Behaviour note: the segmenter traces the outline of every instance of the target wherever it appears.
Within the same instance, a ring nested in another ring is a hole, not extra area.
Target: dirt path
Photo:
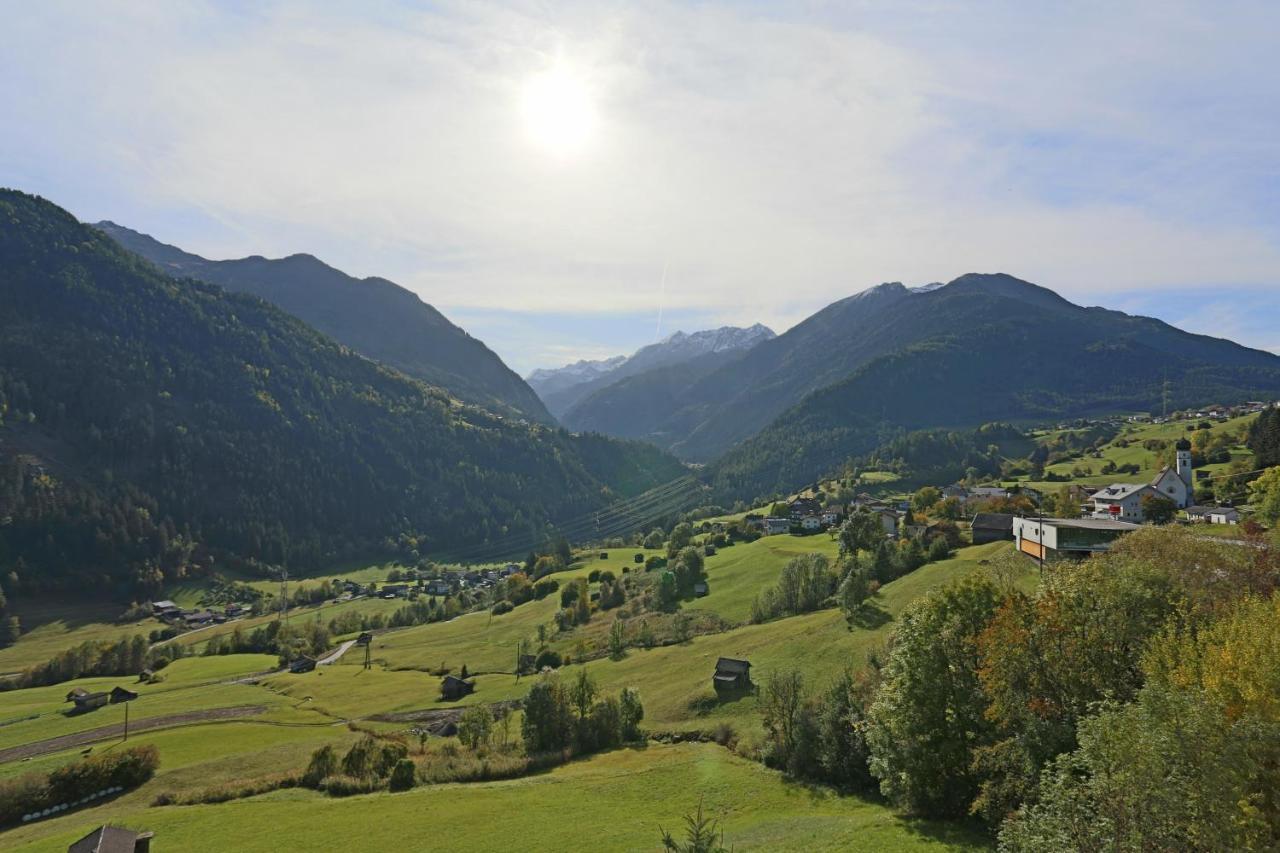
[[[0,763],[43,755],[123,736],[123,722],[0,750]],[[131,733],[217,721],[228,720],[251,716],[265,712],[267,707],[260,705],[244,705],[167,715],[131,721],[129,729]]]

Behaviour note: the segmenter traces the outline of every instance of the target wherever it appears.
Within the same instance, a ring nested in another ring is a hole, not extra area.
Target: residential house
[[[713,676],[713,688],[718,691],[725,690],[737,690],[749,688],[751,684],[749,673],[751,665],[748,661],[744,660],[720,657],[717,662],[715,672]]]
[[[166,614],[172,613],[181,609],[173,601],[167,600],[152,602],[152,614],[163,619]]]
[[[899,534],[899,526],[901,521],[904,516],[896,510],[890,509],[881,509],[876,511],[881,522],[886,535],[890,538],[897,538]]]
[[[940,491],[943,499],[954,498],[962,502],[966,501],[969,496],[969,490],[963,485],[956,484],[943,487]]]
[[[1034,558],[1048,559],[1055,556],[1081,557],[1104,552],[1110,549],[1112,543],[1122,536],[1139,528],[1137,524],[1106,519],[1046,519],[1015,517],[1013,521],[1013,532],[1017,550]]]
[[[475,683],[471,680],[465,680],[450,674],[442,679],[440,690],[441,698],[446,701],[456,701],[475,691]]]
[[[433,596],[447,596],[451,594],[451,587],[447,581],[438,579],[428,582],[426,589],[426,594]]]
[[[805,515],[800,521],[801,529],[807,532],[811,532],[821,530],[823,525],[820,518],[815,515]]]
[[[971,533],[972,543],[976,545],[1005,540],[1013,540],[1013,515],[1004,513],[979,513],[974,516],[971,525]]]
[[[769,517],[764,520],[764,526],[763,531],[765,535],[774,535],[789,532],[791,525],[790,519]]]
[[[822,514],[820,518],[821,524],[826,527],[834,526],[840,523],[843,514],[841,509],[837,508],[829,507]]]
[[[792,520],[799,521],[809,515],[818,515],[821,511],[821,506],[815,498],[802,497],[794,499],[789,505],[789,513]]]
[[[1235,508],[1229,507],[1215,507],[1210,512],[1208,519],[1209,523],[1214,524],[1219,524],[1234,525],[1239,523],[1241,519],[1240,513]]]
[[[151,840],[154,836],[153,832],[138,832],[120,827],[102,825],[67,847],[67,853],[149,853]]]
[[[407,596],[410,585],[402,583],[389,583],[383,585],[380,590],[381,598],[388,599]]]

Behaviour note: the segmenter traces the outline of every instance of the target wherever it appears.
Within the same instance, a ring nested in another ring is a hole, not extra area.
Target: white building
[[[1116,483],[1101,489],[1093,495],[1094,510],[1091,516],[1095,519],[1106,519],[1140,524],[1146,519],[1142,506],[1143,500],[1150,497],[1158,497],[1170,500],[1180,509],[1185,509],[1193,504],[1193,473],[1190,441],[1181,438],[1176,445],[1175,468],[1164,468],[1150,483],[1142,484]]]

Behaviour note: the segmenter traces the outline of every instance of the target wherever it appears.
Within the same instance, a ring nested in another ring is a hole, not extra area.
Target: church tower
[[[1187,504],[1194,503],[1194,489],[1192,469],[1192,459],[1191,442],[1183,438],[1176,443],[1176,472],[1186,485],[1187,493]]]

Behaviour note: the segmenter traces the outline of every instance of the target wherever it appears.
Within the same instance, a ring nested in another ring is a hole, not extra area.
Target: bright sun
[[[582,80],[563,68],[557,68],[539,74],[528,81],[523,92],[522,107],[527,130],[532,140],[549,152],[558,156],[567,156],[578,152],[586,145],[593,131],[595,116],[588,89]]]

